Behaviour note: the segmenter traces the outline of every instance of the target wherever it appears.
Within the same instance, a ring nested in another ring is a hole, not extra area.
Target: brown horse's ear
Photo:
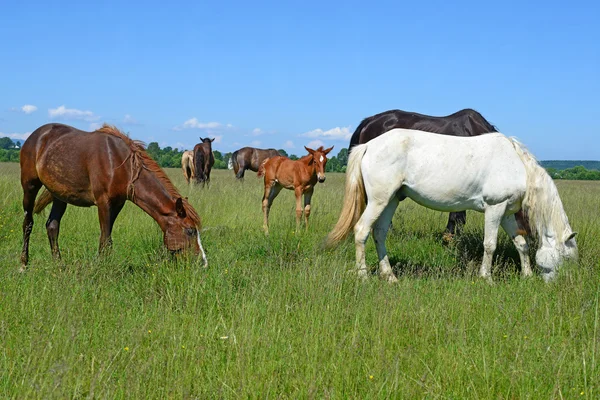
[[[308,152],[309,153],[314,155],[315,150],[309,148],[305,146],[304,147]]]
[[[323,151],[324,154],[326,155],[335,147],[333,146]]]
[[[180,197],[176,200],[175,204],[176,210],[177,215],[181,218],[186,218],[187,214],[184,207],[183,203],[183,199]]]
[[[213,141],[217,138],[214,138],[210,139],[210,142],[215,142]]]

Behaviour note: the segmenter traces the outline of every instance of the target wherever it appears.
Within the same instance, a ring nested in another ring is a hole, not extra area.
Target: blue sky
[[[213,147],[227,153],[245,145],[282,148],[301,156],[305,144],[335,146],[334,153],[348,145],[349,136],[364,117],[394,108],[441,116],[467,107],[477,109],[505,134],[519,137],[539,159],[600,159],[599,133],[600,97],[600,4],[592,1],[469,2],[357,2],[353,1],[251,2],[222,1],[178,2],[20,2],[7,0],[0,4],[0,135],[21,138],[48,121],[62,122],[87,130],[105,121],[116,125],[136,139],[190,149],[200,136],[218,137]]]

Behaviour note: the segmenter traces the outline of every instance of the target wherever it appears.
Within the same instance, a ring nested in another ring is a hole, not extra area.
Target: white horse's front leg
[[[492,281],[491,274],[491,269],[493,257],[497,244],[498,230],[505,213],[506,207],[506,203],[503,203],[489,206],[485,209],[484,219],[485,217],[484,244],[484,254],[479,276],[491,282]]]
[[[524,236],[519,234],[519,227],[515,218],[515,215],[511,215],[503,217],[501,224],[503,228],[512,240],[520,256],[522,276],[527,277],[532,276],[533,272],[531,267],[528,253],[529,249],[527,241]]]

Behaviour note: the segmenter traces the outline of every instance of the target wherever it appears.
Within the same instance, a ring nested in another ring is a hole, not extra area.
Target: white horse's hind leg
[[[365,244],[370,232],[372,226],[377,220],[384,210],[387,204],[377,200],[372,201],[370,199],[366,208],[361,217],[356,224],[354,228],[355,238],[356,260],[356,264],[358,276],[362,278],[366,278],[368,274],[365,258]]]
[[[394,214],[399,202],[397,197],[393,196],[373,226],[373,237],[375,242],[379,260],[379,265],[380,277],[387,280],[389,282],[396,282],[397,280],[392,270],[385,245],[386,237]]]
[[[485,217],[484,244],[484,254],[479,276],[491,282],[492,281],[491,274],[491,269],[493,257],[497,244],[497,240],[498,230],[505,213],[506,207],[506,203],[502,203],[496,205],[488,206],[485,210],[484,219]]]
[[[527,277],[532,276],[533,272],[531,267],[528,253],[529,249],[527,241],[524,236],[518,234],[519,228],[514,215],[508,215],[503,218],[501,224],[503,228],[512,240],[520,256],[522,276]]]

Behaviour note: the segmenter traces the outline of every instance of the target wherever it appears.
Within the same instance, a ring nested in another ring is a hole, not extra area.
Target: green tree
[[[7,149],[12,149],[15,147],[14,143],[10,138],[6,137],[2,137],[1,139],[0,137],[0,149],[4,149],[9,150]]]
[[[348,149],[346,148],[342,148],[339,152],[337,156],[338,161],[340,166],[346,166],[348,161]]]
[[[279,149],[278,151],[281,155],[289,158],[288,153],[283,149]]]

